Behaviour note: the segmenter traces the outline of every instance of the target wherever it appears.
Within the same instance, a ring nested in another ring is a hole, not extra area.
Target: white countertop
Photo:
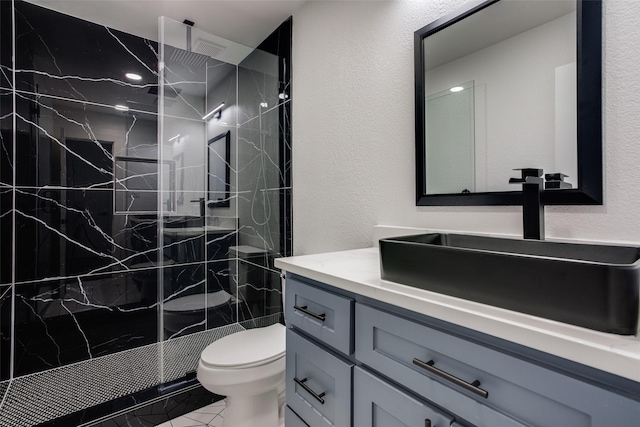
[[[395,283],[381,280],[378,248],[363,249],[275,259],[275,266],[285,271],[296,274],[383,302],[397,306],[513,342],[640,382],[640,337],[624,336],[594,331],[580,327],[432,292]]]

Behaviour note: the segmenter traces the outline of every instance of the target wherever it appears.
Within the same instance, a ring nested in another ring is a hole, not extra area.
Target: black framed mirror
[[[507,185],[510,177],[519,177],[518,168],[543,168],[545,173],[566,174],[569,188],[544,189],[541,202],[548,205],[602,204],[602,12],[602,0],[550,0],[545,2],[526,0],[490,0],[472,2],[465,8],[419,29],[414,34],[416,137],[416,205],[522,205],[522,189]],[[546,70],[537,70],[537,66],[556,55],[552,50],[562,45],[553,29],[567,35],[564,50],[557,55],[560,59]],[[529,73],[521,75],[500,65],[497,55],[498,50],[507,54],[503,60]],[[535,43],[546,38],[554,41],[551,47],[541,47],[522,35],[534,34]],[[480,72],[477,64],[488,64],[493,67]],[[548,158],[536,157],[541,153],[551,153]],[[538,86],[537,80],[544,80],[548,86]],[[511,87],[501,87],[502,81],[511,83]],[[512,104],[498,103],[500,99],[509,100]],[[550,95],[542,101],[542,94]]]
[[[216,136],[210,139],[207,144],[207,207],[230,207],[230,165],[231,133],[227,131]]]

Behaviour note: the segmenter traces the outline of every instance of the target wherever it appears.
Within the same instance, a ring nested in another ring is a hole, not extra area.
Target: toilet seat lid
[[[250,367],[265,364],[284,356],[285,352],[285,340],[286,328],[279,323],[270,326],[242,331],[224,337],[207,346],[201,354],[201,363],[213,367]]]

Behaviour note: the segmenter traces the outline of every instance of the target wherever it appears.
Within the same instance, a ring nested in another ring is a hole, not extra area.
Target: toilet
[[[204,388],[216,394],[223,395],[227,397],[222,427],[277,427],[282,424],[284,405],[285,377],[285,325],[275,324],[270,326],[242,331],[224,337],[207,346],[202,352],[197,371],[197,378]]]

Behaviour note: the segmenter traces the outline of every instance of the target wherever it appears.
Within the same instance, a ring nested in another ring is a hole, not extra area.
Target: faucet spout
[[[523,235],[524,239],[544,240],[545,236],[544,210],[544,206],[541,200],[542,190],[544,187],[544,180],[540,177],[528,176],[522,185],[523,203]]]
[[[523,235],[524,239],[545,240],[544,221],[544,206],[541,199],[542,193],[544,186],[543,170],[535,168],[520,169],[522,177],[518,178],[511,178],[508,183],[515,184],[522,184],[523,225]]]

